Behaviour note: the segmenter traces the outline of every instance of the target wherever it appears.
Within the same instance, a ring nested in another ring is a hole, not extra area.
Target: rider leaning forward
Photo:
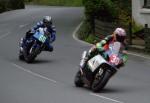
[[[121,49],[122,59],[121,59],[119,67],[123,66],[126,62],[128,57],[127,55],[126,46],[126,31],[122,28],[116,28],[112,35],[110,35],[106,37],[91,48],[88,52],[84,58],[83,57],[80,64],[80,68],[83,69],[84,69],[86,62],[97,53],[97,51],[100,53],[102,53],[108,49],[109,49],[109,44],[114,43],[112,42],[116,42],[116,41],[121,43]]]

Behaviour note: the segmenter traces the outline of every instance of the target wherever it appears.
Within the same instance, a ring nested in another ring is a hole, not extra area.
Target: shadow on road
[[[15,60],[11,60],[13,61],[22,63],[21,62],[23,63],[30,64],[32,65],[33,64],[39,65],[37,64],[45,64],[54,63],[56,60],[43,59],[36,59],[31,63],[27,63],[26,61],[17,59]]]
[[[101,91],[99,92],[102,93],[119,93],[124,92],[123,88],[121,91],[121,89],[113,88],[105,88]]]
[[[34,60],[31,64],[45,64],[55,62],[51,60],[38,59]]]
[[[96,93],[100,94],[98,93],[102,94],[100,93],[105,94],[119,94],[128,92],[132,92],[132,90],[128,88],[104,88],[104,89]],[[88,87],[80,87],[82,88],[74,87],[80,90],[92,92],[92,90]]]
[[[114,88],[106,88],[108,87],[104,88],[101,92],[100,90],[100,93],[110,93],[108,94],[113,93],[111,94],[116,93],[114,94],[121,93],[129,93],[134,92],[140,90],[137,88],[128,87],[124,88],[126,87],[122,87],[116,88],[118,87]]]

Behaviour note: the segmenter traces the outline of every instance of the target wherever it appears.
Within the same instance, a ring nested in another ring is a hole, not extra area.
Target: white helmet
[[[50,16],[45,16],[43,19],[43,23],[47,25],[48,26],[52,24],[52,17]]]
[[[126,37],[126,33],[124,29],[122,28],[116,28],[114,32],[114,33],[116,36],[116,40],[120,42],[124,42],[124,41]]]
[[[126,33],[124,29],[122,28],[116,28],[114,32],[116,34],[119,36],[126,36]]]

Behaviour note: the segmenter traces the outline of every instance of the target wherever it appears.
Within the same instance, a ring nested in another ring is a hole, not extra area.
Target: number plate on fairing
[[[38,33],[38,32],[32,36],[34,36],[34,37],[40,41],[40,42],[45,43],[46,39],[47,38],[43,35],[45,34]]]
[[[110,57],[110,61],[108,61],[112,64],[118,65],[120,61],[120,59],[116,56],[118,55],[112,54]]]
[[[88,65],[90,68],[93,73],[101,64],[106,62],[105,58],[104,60],[103,57],[101,55],[97,55],[88,61]]]

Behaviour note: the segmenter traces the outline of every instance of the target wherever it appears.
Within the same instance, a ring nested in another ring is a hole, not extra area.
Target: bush
[[[118,13],[117,22],[124,27],[128,27],[129,26],[129,22],[130,24],[132,20],[131,17],[131,12],[132,14],[131,7],[131,0],[112,0],[116,6],[115,5],[117,12],[118,10]]]
[[[6,10],[6,2],[4,1],[0,1],[0,13]]]
[[[88,35],[90,34],[94,34],[95,25],[94,21],[95,19],[99,19],[103,21],[112,22],[116,21],[117,16],[118,18],[118,13],[114,4],[111,0],[83,0],[83,4],[85,7],[85,20],[81,28],[79,35],[80,39],[90,38],[91,36]]]
[[[82,39],[82,40],[88,37],[91,31],[91,27],[89,23],[90,22],[84,21],[78,32],[78,38]]]
[[[138,31],[143,29],[144,27],[141,25],[137,23],[133,20],[132,21],[132,33],[138,32]]]
[[[145,49],[146,53],[149,53],[150,55],[150,35],[149,37],[150,32],[150,28],[145,28],[144,32],[145,38]]]
[[[82,6],[82,0],[26,0],[26,2],[30,2],[34,4],[48,5],[55,6]]]
[[[34,0],[23,0],[26,2],[32,2]]]
[[[86,38],[85,39],[86,42],[94,44],[100,41],[100,39],[95,36],[91,34]]]
[[[77,34],[78,34],[78,38],[82,40],[86,41],[90,43],[94,43],[99,41],[101,39],[98,38],[94,35],[90,34],[91,30],[90,32],[91,28],[91,25],[90,27],[89,22],[84,21],[79,30]]]
[[[115,8],[116,8],[114,4],[111,0],[83,0],[83,3],[85,7],[85,14],[87,18],[89,18],[94,19],[95,17],[100,19],[101,20],[109,21],[111,22],[115,20],[118,14]]]
[[[9,3],[9,7],[12,9],[20,9],[25,8],[24,1],[25,0],[10,0]]]
[[[8,10],[16,9],[20,9],[25,7],[24,2],[24,0],[5,0],[7,1],[3,0],[1,1],[0,2],[0,13]]]
[[[87,35],[92,34],[94,34],[95,25],[94,21],[95,19],[99,19],[100,21],[113,22],[118,24],[118,26],[126,28],[128,28],[129,24],[131,21],[131,0],[83,0],[83,4],[85,7],[85,22],[87,23],[84,23],[83,27],[80,27],[84,29],[80,30],[83,32],[79,34],[81,35],[79,36],[83,35],[82,38],[85,37],[90,37]],[[84,33],[88,33],[89,34],[84,34]]]

